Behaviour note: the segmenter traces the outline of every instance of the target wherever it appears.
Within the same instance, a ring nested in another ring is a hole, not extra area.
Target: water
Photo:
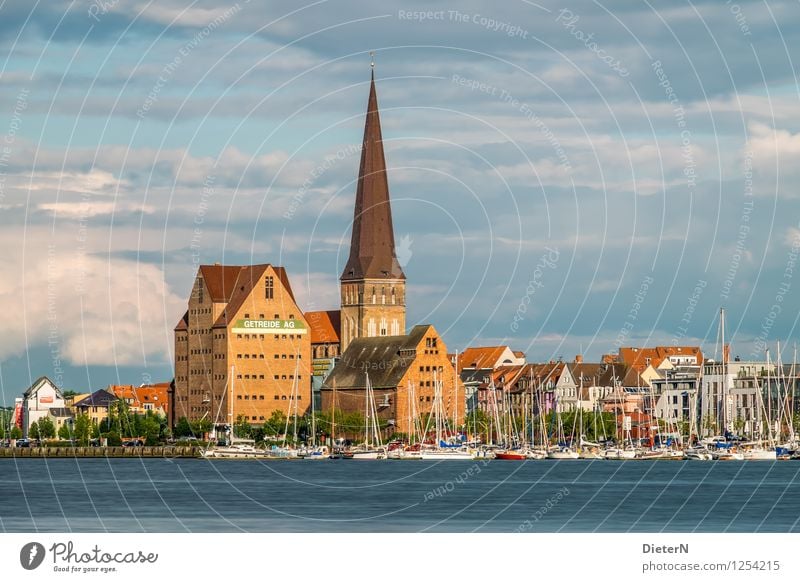
[[[0,532],[84,532],[115,531],[130,532],[375,532],[511,532],[515,531],[562,532],[779,532],[800,531],[800,462],[625,462],[603,461],[458,462],[390,461],[216,461],[185,459],[0,459]]]

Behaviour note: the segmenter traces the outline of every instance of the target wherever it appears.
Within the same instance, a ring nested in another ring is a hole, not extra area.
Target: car
[[[143,446],[144,442],[143,441],[138,439],[133,439],[135,440],[130,440],[123,443],[122,447],[132,447]]]
[[[17,439],[16,441],[16,445],[14,445],[18,448],[30,448],[31,444],[29,440],[25,438],[21,438],[23,439]]]

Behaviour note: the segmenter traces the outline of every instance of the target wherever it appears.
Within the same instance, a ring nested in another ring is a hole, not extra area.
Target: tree
[[[191,433],[194,437],[201,438],[206,433],[210,432],[212,425],[211,421],[207,418],[203,418],[198,420],[191,423],[192,430]]]
[[[185,416],[179,418],[174,428],[173,433],[175,437],[188,437],[192,435],[192,428],[187,418]]]
[[[107,442],[107,446],[121,446],[122,444],[120,434],[114,431],[103,433],[102,436],[106,438]]]
[[[16,425],[11,429],[10,434],[10,438],[13,439],[18,439],[22,438],[22,433],[21,429],[17,426]]]
[[[147,411],[144,416],[138,415],[138,424],[140,429],[139,436],[145,436],[145,444],[149,446],[155,446],[159,444],[159,439],[161,431],[161,424],[159,418],[154,415],[152,411]]]
[[[70,440],[72,437],[69,426],[66,422],[60,426],[57,433],[59,439],[66,440]]]
[[[89,437],[91,433],[92,425],[90,418],[85,414],[80,414],[75,418],[74,429],[74,436],[80,446],[88,446]]]
[[[44,439],[50,439],[55,438],[56,434],[55,427],[52,420],[49,416],[45,416],[39,420],[39,429],[40,437]]]
[[[38,422],[34,421],[36,422],[31,423],[28,430],[28,434],[31,439],[39,439],[40,437],[39,427]]]
[[[281,410],[274,410],[269,418],[264,425],[264,431],[268,437],[276,437],[284,433],[286,425],[286,416]]]
[[[239,415],[236,420],[234,424],[234,428],[233,432],[235,437],[240,438],[249,438],[252,433],[252,427],[243,415]]]

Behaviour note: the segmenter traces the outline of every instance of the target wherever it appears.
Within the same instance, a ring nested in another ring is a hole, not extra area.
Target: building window
[[[265,299],[270,300],[274,299],[274,282],[272,276],[266,276],[265,279]]]
[[[204,295],[204,291],[203,282],[202,278],[198,278],[198,292],[197,294],[199,303],[203,303]]]

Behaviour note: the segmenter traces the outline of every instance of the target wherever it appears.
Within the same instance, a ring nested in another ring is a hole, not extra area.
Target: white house
[[[23,414],[23,434],[27,438],[29,428],[33,422],[37,422],[42,418],[49,415],[51,409],[65,408],[65,404],[62,392],[49,378],[43,376],[36,380],[23,394],[22,408]]]

